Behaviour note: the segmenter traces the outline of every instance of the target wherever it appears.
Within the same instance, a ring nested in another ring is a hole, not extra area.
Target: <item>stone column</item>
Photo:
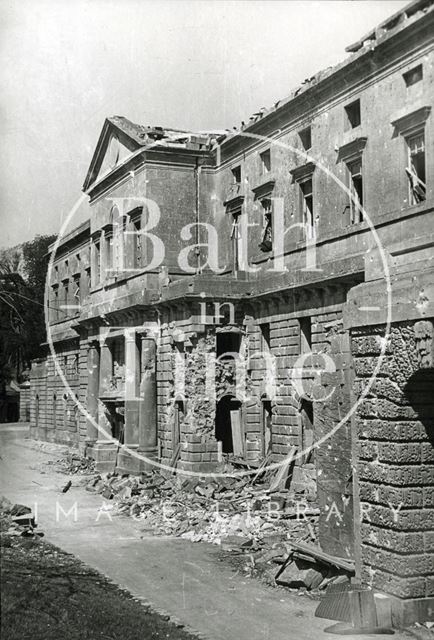
[[[125,339],[125,432],[124,443],[129,446],[132,445],[138,445],[139,441],[139,405],[140,401],[139,394],[140,366],[140,355],[136,340],[136,331],[127,329]]]
[[[91,342],[88,347],[87,360],[88,377],[87,394],[86,407],[89,414],[97,423],[98,420],[98,411],[99,381],[100,357],[98,346],[96,342]],[[87,417],[86,426],[86,442],[89,446],[96,442],[98,435],[98,430],[94,423]]]
[[[156,372],[156,344],[154,338],[146,336],[141,336],[141,374],[140,395],[139,424],[139,452],[148,459],[157,459],[157,395]],[[146,470],[153,467],[148,463],[141,460],[141,469]]]
[[[108,390],[110,384],[110,380],[112,376],[112,354],[108,344],[104,339],[100,344],[100,365],[99,388],[99,396],[104,395],[104,392]],[[98,411],[99,417],[98,424],[104,429],[104,433],[99,429],[98,438],[99,441],[105,442],[111,434],[111,427],[110,422],[107,416],[106,408],[103,402],[99,401],[98,406]]]

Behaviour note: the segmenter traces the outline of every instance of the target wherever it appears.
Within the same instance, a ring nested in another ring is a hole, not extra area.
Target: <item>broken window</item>
[[[306,228],[306,237],[311,238],[315,236],[313,203],[313,183],[312,178],[310,178],[300,183],[300,189],[302,201],[301,205],[302,213],[302,220]]]
[[[241,165],[234,167],[231,170],[233,178],[233,182],[236,184],[240,184],[241,182]]]
[[[406,138],[408,153],[408,165],[405,170],[409,181],[410,197],[410,204],[416,204],[426,200],[426,177],[425,154],[425,140],[424,131],[419,132]]]
[[[79,372],[79,358],[77,354],[75,354],[73,358],[72,367],[72,374],[75,376],[77,376]]]
[[[86,288],[88,294],[91,288],[91,270],[90,268],[86,268],[85,272],[86,274]]]
[[[221,332],[216,334],[216,356],[221,360],[225,360],[229,359],[234,356],[230,354],[238,354],[240,350],[241,342],[241,334],[237,332],[229,331]]]
[[[300,354],[310,353],[312,349],[312,325],[310,317],[304,317],[298,319],[300,334]]]
[[[357,100],[350,104],[345,107],[345,111],[349,128],[354,128],[358,127],[361,123],[361,119],[360,100]]]
[[[95,285],[99,284],[101,280],[101,259],[100,242],[101,241],[97,240],[94,243],[94,252],[95,258],[94,262],[95,266],[94,281]]]
[[[62,298],[63,298],[62,304],[63,312],[61,315],[61,319],[64,319],[67,314],[67,310],[69,299],[69,281],[64,279],[63,284]]]
[[[270,251],[272,248],[272,204],[271,199],[267,198],[260,201],[263,209],[263,226],[261,240],[259,244],[259,248],[263,251]]]
[[[51,317],[53,322],[54,322],[58,321],[59,317],[59,292],[58,285],[54,285],[52,288],[53,295],[52,296],[52,300]]]
[[[306,151],[310,150],[312,146],[311,127],[309,126],[299,132],[299,136],[304,150]]]
[[[142,265],[142,244],[141,221],[141,217],[139,216],[133,220],[134,236],[134,268],[139,269]]]
[[[80,287],[80,275],[76,275],[74,278],[74,303],[78,308],[80,305],[81,298]]]
[[[261,352],[264,353],[268,353],[270,350],[270,323],[264,323],[260,325],[261,337]]]
[[[110,345],[112,357],[112,381],[115,388],[118,388],[118,383],[125,381],[125,341],[123,335],[122,337],[116,338],[112,340]]]
[[[419,65],[403,74],[403,78],[407,88],[419,82],[423,79],[423,70],[422,65]]]
[[[271,170],[271,153],[270,148],[260,154],[261,166],[261,174],[264,175],[270,172]]]
[[[232,212],[232,224],[231,233],[230,237],[232,242],[233,262],[233,268],[235,273],[243,269],[243,240],[241,230],[241,211],[240,210]]]
[[[348,179],[348,185],[350,193],[349,205],[350,217],[349,224],[357,224],[363,220],[363,214],[360,208],[363,207],[363,186],[362,163],[361,157],[357,159],[347,163]]]

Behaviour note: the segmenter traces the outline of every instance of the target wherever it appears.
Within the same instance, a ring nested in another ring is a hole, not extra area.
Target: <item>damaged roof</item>
[[[163,148],[169,148],[202,151],[209,151],[224,138],[225,133],[220,131],[206,131],[196,132],[159,126],[139,125],[122,116],[117,115],[106,118],[89,167],[83,186],[85,192],[98,179],[106,151],[111,138],[115,135],[128,151],[127,159],[142,149]],[[113,171],[124,162],[120,161],[113,169]],[[104,175],[105,178],[111,171],[107,171]]]
[[[346,47],[345,51],[354,54],[334,66],[331,66],[318,72],[311,77],[306,79],[297,87],[292,90],[288,96],[276,102],[272,107],[267,109],[263,107],[251,116],[248,122],[242,122],[240,128],[234,127],[231,138],[241,131],[246,130],[260,120],[275,112],[301,94],[308,90],[367,52],[408,26],[409,24],[418,20],[424,15],[434,10],[434,0],[413,0],[408,5],[385,20],[355,43]]]

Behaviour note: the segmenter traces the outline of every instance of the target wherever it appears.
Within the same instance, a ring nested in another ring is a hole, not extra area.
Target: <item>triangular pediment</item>
[[[144,140],[141,139],[141,127],[132,123],[125,118],[117,116],[105,120],[82,190],[87,191],[92,185],[103,177],[109,174],[127,158],[144,144]]]

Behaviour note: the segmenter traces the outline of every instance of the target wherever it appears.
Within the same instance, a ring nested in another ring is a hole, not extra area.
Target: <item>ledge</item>
[[[294,182],[298,182],[302,181],[312,175],[317,165],[313,161],[305,164],[294,169],[290,170],[289,174],[290,173]]]
[[[407,107],[392,115],[391,124],[394,128],[396,134],[402,134],[413,129],[424,125],[431,111],[431,106],[415,104],[410,107]]]
[[[338,162],[343,160],[347,160],[361,155],[366,145],[367,137],[363,136],[360,136],[356,138],[339,147],[338,154]]]
[[[261,184],[257,185],[256,187],[252,188],[254,195],[255,200],[261,199],[267,196],[271,195],[275,185],[275,178],[270,178]]]

